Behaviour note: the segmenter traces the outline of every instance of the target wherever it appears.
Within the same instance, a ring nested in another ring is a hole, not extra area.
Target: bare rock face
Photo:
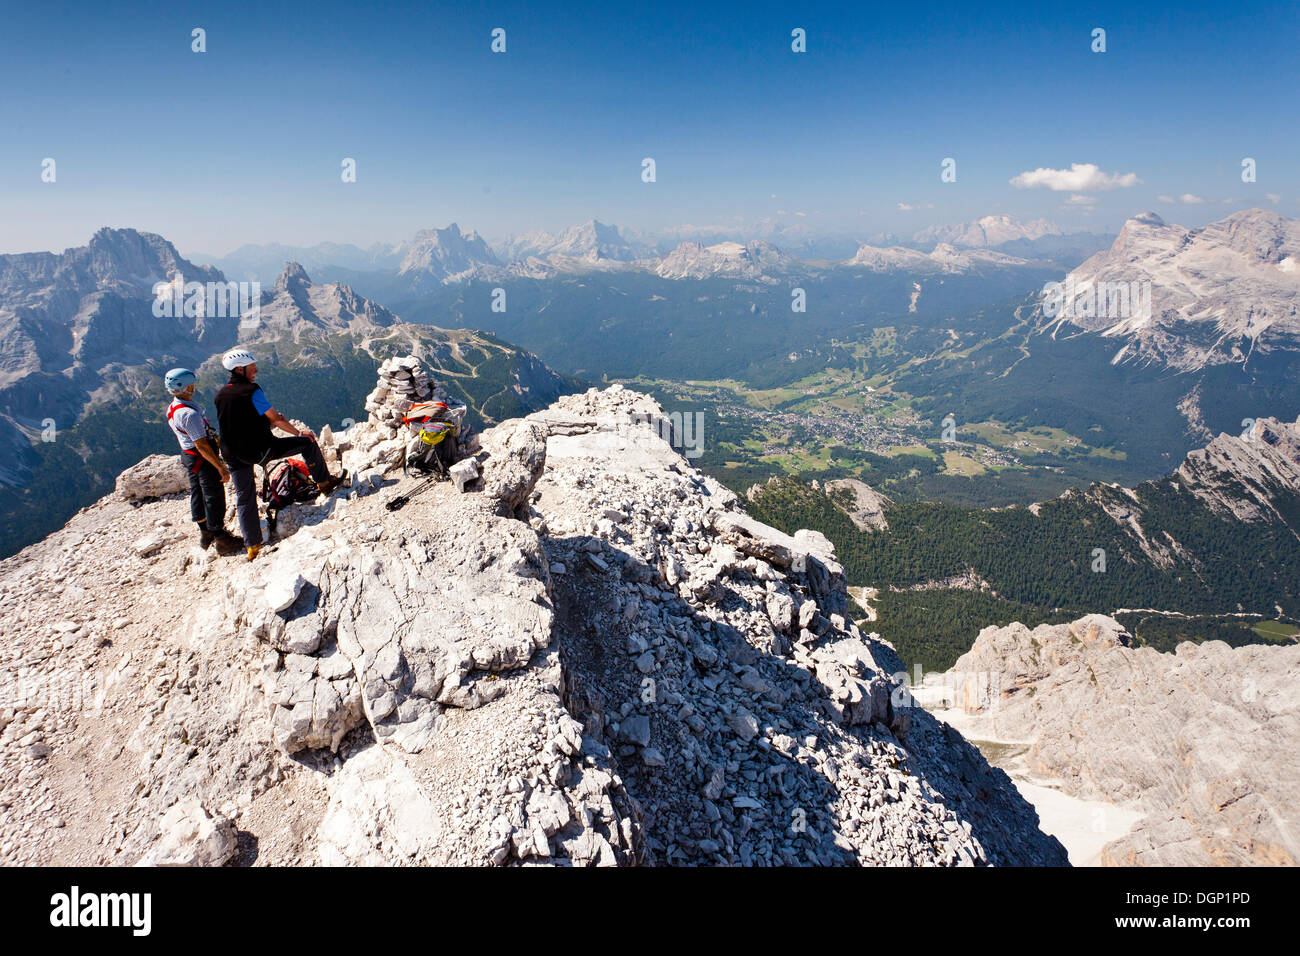
[[[1082,798],[1133,804],[1146,815],[1129,834],[1104,848],[1103,862],[1124,865],[1293,865],[1300,861],[1290,809],[1300,801],[1300,762],[1293,744],[1300,734],[1300,647],[1255,645],[1235,649],[1220,641],[1181,644],[1174,655],[1131,646],[1129,634],[1112,618],[1093,614],[1068,625],[987,627],[945,678],[956,690],[956,704],[976,716],[971,729],[1001,739],[1032,741],[1027,758],[1036,771],[1058,778],[1064,791]]]
[[[196,798],[190,797],[177,803],[164,814],[160,822],[161,838],[140,861],[138,865],[170,866],[223,866],[236,851],[235,831],[230,821],[220,815],[212,816]]]
[[[166,455],[151,455],[122,472],[116,480],[116,493],[128,501],[141,501],[189,491],[189,481],[187,472],[179,454]]]
[[[274,682],[268,689],[268,696],[275,707],[272,720],[272,743],[283,752],[291,754],[306,749],[328,748],[336,753],[346,734],[363,723],[364,719],[360,687],[355,678],[351,662],[334,647],[320,655],[284,654]]]
[[[385,512],[378,498],[357,498],[336,518],[328,504],[307,508],[300,529],[259,567],[240,567],[228,577],[218,627],[268,648],[262,669],[271,710],[270,737],[279,750],[296,755],[324,748],[347,758],[326,783],[315,852],[322,863],[387,863],[486,864],[528,859],[607,864],[634,862],[638,856],[636,814],[615,771],[581,763],[582,727],[567,717],[558,692],[562,679],[554,653],[547,564],[538,536],[525,522],[500,516],[488,494],[459,495],[443,484],[397,513]]]
[[[334,622],[341,652],[351,660],[360,685],[366,718],[381,742],[391,741],[414,753],[429,745],[432,728],[445,707],[473,708],[502,694],[506,686],[499,676],[528,665],[534,654],[550,643],[550,616],[546,606],[545,563],[535,533],[518,523],[505,524],[476,509],[472,500],[434,511],[428,532],[417,529],[397,540],[384,541],[358,560],[338,561],[326,570],[325,597],[327,604],[336,592],[348,595]],[[422,582],[410,578],[409,561],[413,555],[420,565]]]
[[[456,463],[449,469],[450,477],[457,491],[464,492],[473,481],[480,477],[479,465],[476,459],[466,459]]]
[[[890,499],[858,479],[837,479],[826,482],[827,492],[839,489],[848,489],[853,497],[853,506],[846,511],[857,528],[864,530],[877,530],[886,529],[888,525],[885,515],[885,507],[890,503]]]
[[[663,258],[655,268],[655,272],[661,277],[673,279],[692,278],[700,279],[721,276],[743,277],[766,283],[776,283],[775,276],[798,271],[802,265],[796,258],[761,240],[745,244],[729,241],[707,246],[697,242],[683,242]]]
[[[1191,451],[1177,472],[1196,496],[1202,499],[1216,513],[1245,521],[1275,520],[1281,518],[1273,501],[1278,488],[1300,489],[1300,421],[1286,422],[1271,418],[1261,418],[1240,435],[1219,434],[1204,448]]]
[[[500,424],[481,435],[481,448],[486,456],[481,462],[481,487],[485,496],[498,503],[498,512],[504,515],[511,515],[522,510],[544,469],[546,457],[546,430],[538,424],[525,420],[514,420]]]
[[[0,564],[0,612],[12,623],[0,662],[21,700],[0,723],[0,861],[31,863],[235,862],[240,864],[621,865],[644,863],[812,863],[1065,864],[1066,856],[1007,778],[902,695],[894,652],[849,622],[843,576],[829,541],[812,531],[787,535],[745,516],[734,494],[692,468],[645,419],[663,413],[649,397],[616,387],[565,398],[547,410],[486,432],[474,454],[483,474],[462,493],[450,482],[433,485],[395,512],[384,507],[388,491],[413,487],[390,466],[402,449],[370,421],[324,440],[327,453],[366,464],[366,486],[289,508],[277,537],[254,562],[219,558],[170,535],[187,520],[187,503],[173,496],[131,504],[115,494],[80,512],[64,530]],[[144,534],[155,534],[157,547],[130,548]]]
[[[1062,311],[1051,323],[1069,323],[1089,331],[1099,331],[1117,340],[1115,360],[1154,361],[1185,371],[1225,363],[1242,364],[1276,350],[1295,350],[1300,344],[1300,267],[1300,222],[1259,208],[1240,211],[1203,227],[1189,228],[1167,223],[1151,211],[1129,219],[1111,247],[1090,257],[1071,272],[1071,281],[1085,305]],[[1145,308],[1113,309],[1108,304],[1118,285],[1137,294],[1145,286]],[[1085,306],[1091,296],[1097,296],[1098,307]]]
[[[550,429],[546,468],[533,496],[534,523],[545,526],[569,712],[581,720],[594,747],[616,760],[629,792],[646,811],[643,827],[646,861],[660,864],[1007,863],[1065,864],[1064,849],[1039,831],[1033,811],[968,743],[948,737],[937,720],[908,706],[897,677],[903,669],[890,647],[862,633],[848,620],[844,577],[829,540],[813,531],[787,535],[744,514],[734,493],[696,471],[637,421],[663,412],[635,393],[612,389],[573,396],[528,418]]]

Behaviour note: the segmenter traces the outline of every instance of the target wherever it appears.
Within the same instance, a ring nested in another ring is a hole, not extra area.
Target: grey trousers
[[[254,466],[247,466],[236,468],[230,468],[231,480],[235,494],[237,519],[245,545],[249,547],[261,544],[262,540]]]
[[[236,500],[236,510],[241,533],[246,546],[259,545],[263,542],[260,525],[257,488],[253,465],[230,469]],[[280,437],[274,439],[263,466],[268,467],[271,461],[301,453],[314,479],[318,482],[325,482],[331,477],[316,441],[306,437]]]

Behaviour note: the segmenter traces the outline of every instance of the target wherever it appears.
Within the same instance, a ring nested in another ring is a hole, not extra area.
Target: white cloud
[[[1054,191],[1099,191],[1133,186],[1141,182],[1135,173],[1115,174],[1102,172],[1097,165],[1073,163],[1069,170],[1061,169],[1041,168],[1020,173],[1009,181],[1012,186],[1022,189],[1045,187]]]
[[[1097,202],[1096,197],[1076,193],[1071,195],[1064,203],[1065,206],[1077,206],[1090,207]]]
[[[807,216],[807,213],[802,211],[795,211],[794,215],[799,217],[803,217]]]
[[[1171,196],[1162,194],[1156,197],[1158,202],[1170,204],[1175,203],[1175,199]]]
[[[1271,203],[1275,205],[1279,204],[1281,198],[1279,194],[1271,193],[1267,193],[1266,197]]]
[[[898,202],[897,206],[900,211],[912,211],[916,208],[914,206],[903,202]]]
[[[1179,197],[1179,201],[1185,204],[1203,204],[1207,201],[1203,198],[1190,193],[1186,193]]]

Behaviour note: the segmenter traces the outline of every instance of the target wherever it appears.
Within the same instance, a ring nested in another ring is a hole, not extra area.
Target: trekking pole
[[[428,487],[436,482],[437,478],[431,477],[422,482],[410,491],[396,496],[385,503],[386,510],[395,511],[399,509]]]

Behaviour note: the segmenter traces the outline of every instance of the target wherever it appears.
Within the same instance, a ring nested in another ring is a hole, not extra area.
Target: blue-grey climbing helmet
[[[185,368],[174,368],[167,372],[164,378],[164,386],[171,394],[176,394],[197,381],[197,376],[192,370]]]

